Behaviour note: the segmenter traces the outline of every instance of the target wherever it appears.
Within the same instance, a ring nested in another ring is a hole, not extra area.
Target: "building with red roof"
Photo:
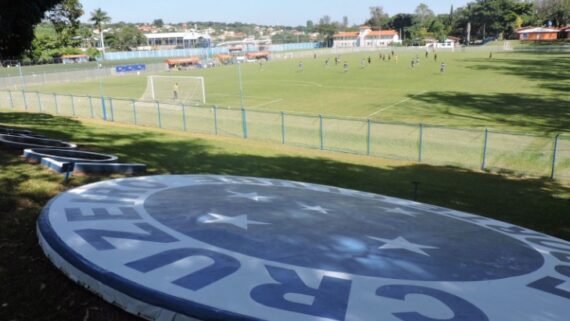
[[[522,41],[552,41],[558,38],[559,29],[552,28],[536,27],[527,27],[516,30],[519,35],[519,39]]]

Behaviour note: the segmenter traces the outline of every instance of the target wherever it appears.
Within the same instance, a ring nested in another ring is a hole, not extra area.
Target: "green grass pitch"
[[[335,65],[333,56],[320,56],[301,59],[277,60],[266,63],[261,67],[257,64],[245,64],[242,69],[245,109],[279,111],[392,121],[461,127],[470,127],[515,130],[530,133],[548,133],[566,131],[570,128],[570,97],[570,56],[566,54],[555,54],[508,52],[494,53],[490,60],[488,51],[472,52],[438,52],[437,62],[432,52],[426,59],[424,51],[396,51],[399,60],[380,60],[378,52],[341,55],[341,64]],[[216,68],[164,73],[179,76],[201,76],[205,77],[207,104],[240,108],[240,98],[237,65]],[[104,80],[102,93],[106,96],[121,98],[137,99],[141,97],[146,87],[146,75],[120,77]],[[39,92],[90,95],[97,96],[101,94],[99,82],[76,82],[27,88]],[[420,65],[412,69],[411,61],[417,54],[420,58]],[[361,62],[369,57],[373,62],[362,67]],[[443,61],[446,65],[445,73],[440,73],[440,65]],[[342,65],[345,60],[349,66],[349,71],[345,73]],[[303,61],[304,71],[299,71],[299,61]],[[325,59],[329,59],[329,67],[325,66]]]

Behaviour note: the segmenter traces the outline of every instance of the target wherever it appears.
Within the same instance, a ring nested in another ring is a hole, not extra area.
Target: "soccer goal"
[[[141,100],[150,101],[148,100],[170,103],[197,104],[206,104],[204,77],[177,76],[153,76],[147,76],[147,86]]]

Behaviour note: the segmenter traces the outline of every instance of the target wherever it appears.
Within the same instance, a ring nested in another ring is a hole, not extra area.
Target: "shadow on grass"
[[[507,55],[500,55],[498,59],[470,59],[465,61],[475,63],[477,63],[467,68],[478,70],[498,72],[534,80],[549,84],[560,82],[568,83],[570,79],[570,59],[567,54],[545,53],[540,54],[541,59],[528,59],[527,56],[531,55],[536,58],[538,54],[531,52],[521,52],[519,53],[510,53]],[[565,90],[561,90],[567,93],[569,88],[567,86]]]
[[[530,128],[534,131],[547,133],[560,132],[567,132],[570,128],[570,100],[556,97],[547,97],[539,95],[503,93],[495,94],[472,94],[464,92],[448,92],[430,92],[415,96],[412,99],[435,105],[440,104],[453,106],[459,110],[465,110],[473,115],[467,116],[460,114],[455,114],[452,108],[440,113],[458,117],[475,117],[479,114],[485,117],[489,123],[496,123],[524,128]]]
[[[220,174],[278,178],[330,185],[411,199],[414,180],[420,182],[418,201],[475,213],[520,225],[570,240],[570,187],[548,179],[515,179],[457,168],[420,165],[407,165],[387,167],[368,166],[331,159],[284,155],[262,156],[246,152],[233,154],[220,149],[208,141],[182,136],[170,136],[167,132],[147,131],[136,129],[107,130],[99,127],[85,127],[73,120],[56,117],[46,124],[44,115],[23,114],[19,116],[0,113],[0,123],[10,125],[5,119],[10,119],[12,124],[43,132],[48,129],[57,137],[66,137],[83,145],[118,154],[128,161],[147,163],[153,174]],[[61,176],[46,172],[38,167],[22,163],[16,153],[3,153],[0,159],[3,171],[0,175],[0,189],[12,191],[1,194],[0,231],[1,259],[0,278],[3,288],[0,301],[9,304],[1,310],[10,319],[33,320],[77,320],[84,316],[88,309],[93,308],[89,320],[130,320],[134,318],[108,305],[69,281],[50,264],[41,253],[35,235],[35,221],[40,210],[54,194],[64,189]],[[73,178],[72,185],[80,185],[95,179]],[[51,126],[51,121],[57,122],[57,126]]]
[[[8,113],[0,113],[0,123],[7,127],[24,128],[34,128],[34,133],[43,134],[55,139],[70,139],[73,135],[74,132],[81,132],[84,128],[80,121],[71,118],[67,118],[45,114],[15,113],[12,112]]]

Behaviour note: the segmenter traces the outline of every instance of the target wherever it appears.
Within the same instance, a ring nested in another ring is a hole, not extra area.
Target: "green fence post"
[[[556,170],[557,157],[558,151],[558,147],[560,138],[560,134],[557,134],[555,138],[553,151],[552,166],[551,175],[551,179],[553,179],[555,178]]]
[[[133,119],[135,126],[137,123],[137,119],[136,106],[136,102],[133,98],[131,101],[131,103],[133,111]]]
[[[53,95],[55,104],[55,108],[56,114],[59,114],[59,109],[57,96],[54,92]]]
[[[369,118],[367,121],[367,155],[370,156],[371,154],[371,121]]]
[[[419,134],[418,159],[419,162],[422,162],[423,156],[423,131],[424,125],[420,123],[419,126]]]
[[[243,135],[244,139],[247,139],[248,137],[247,117],[247,113],[245,109],[243,108],[241,109],[242,115],[242,121]]]
[[[114,122],[114,115],[113,100],[111,96],[109,99],[109,104],[111,117],[111,121]]]
[[[12,93],[9,89],[8,92],[9,95],[11,108],[13,109],[15,108],[14,105],[12,94]]]
[[[323,120],[323,116],[319,114],[319,122],[320,140],[320,149],[323,150],[324,148],[324,135]]]
[[[105,97],[103,96],[100,97],[101,101],[101,104],[103,120],[106,121],[107,121],[107,113],[106,108]]]
[[[285,113],[283,112],[281,112],[281,128],[282,140],[282,144],[285,144],[286,142],[286,138],[285,121]]]
[[[93,106],[92,97],[90,96],[88,96],[90,110],[91,118],[94,119],[94,113]]]
[[[485,170],[486,169],[487,159],[487,155],[488,137],[488,131],[487,127],[484,131],[484,138],[482,156],[482,161],[481,170]]]
[[[215,106],[213,107],[214,117],[214,131],[215,135],[218,135],[218,128],[217,111],[217,106]]]
[[[156,102],[157,111],[157,115],[158,127],[161,128],[162,128],[162,124],[160,108],[160,104],[157,100]]]
[[[72,110],[72,115],[75,116],[76,116],[75,108],[74,97],[73,95],[68,96],[70,97]]]
[[[22,94],[24,102],[24,106],[26,111],[28,110],[28,105],[27,100],[26,93],[23,89],[22,91]]]
[[[185,106],[184,104],[181,104],[182,112],[183,127],[183,131],[187,131],[186,117]]]
[[[38,108],[40,113],[41,113],[43,108],[42,109],[42,104],[39,92],[36,91],[36,95],[38,103]]]

